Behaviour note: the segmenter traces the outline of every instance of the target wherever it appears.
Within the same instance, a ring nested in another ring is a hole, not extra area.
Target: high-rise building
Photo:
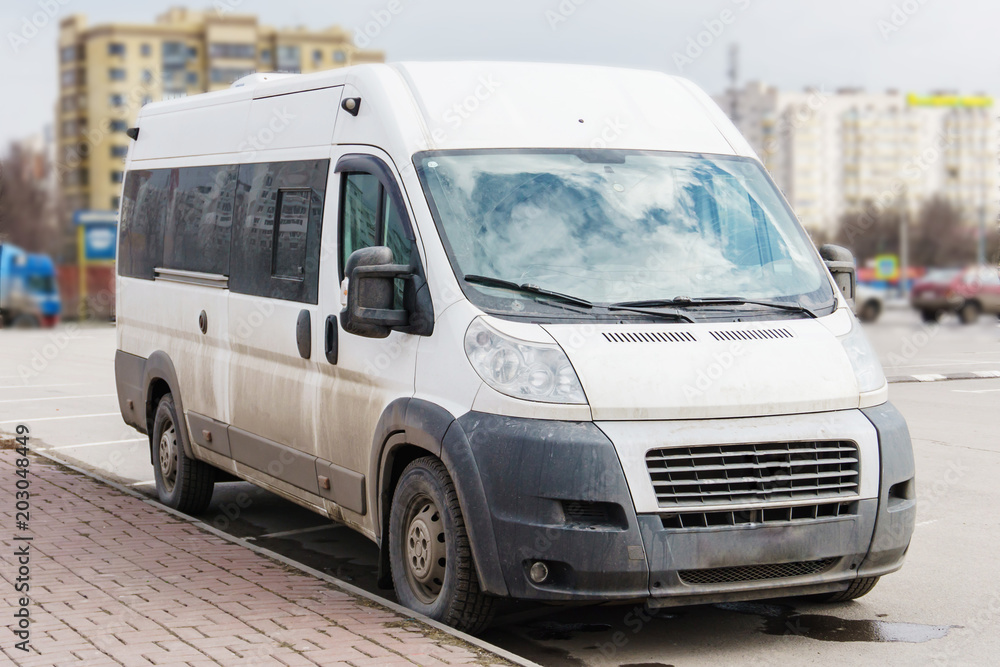
[[[906,206],[912,215],[928,199],[941,196],[957,208],[967,224],[977,224],[982,216],[996,220],[1000,193],[1000,167],[997,160],[1000,129],[991,98],[981,95],[964,97],[944,92],[926,96],[889,91],[882,93],[866,93],[858,89],[811,89],[801,92],[783,92],[755,81],[715,99],[727,112],[737,111],[737,123],[807,228],[833,233],[842,214],[861,211],[873,205],[883,208]]]
[[[175,8],[158,17],[153,24],[105,24],[88,27],[84,16],[70,16],[60,23],[59,50],[59,94],[55,130],[58,142],[56,163],[66,210],[117,210],[128,141],[125,131],[135,123],[140,107],[149,102],[226,88],[248,73],[273,71],[303,73],[384,60],[383,52],[358,49],[347,31],[336,26],[320,32],[304,28],[280,29],[259,25],[256,16],[217,11],[201,12]]]

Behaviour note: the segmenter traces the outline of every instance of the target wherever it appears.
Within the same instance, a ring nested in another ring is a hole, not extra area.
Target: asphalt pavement
[[[918,525],[905,567],[884,579],[871,594],[855,602],[830,606],[792,600],[706,606],[649,612],[634,605],[568,608],[510,604],[483,639],[545,665],[658,665],[915,664],[995,664],[1000,642],[994,630],[1000,623],[1000,574],[994,566],[998,545],[1000,454],[1000,379],[972,379],[890,385],[890,398],[907,418],[913,438],[918,471]],[[146,438],[123,424],[116,403],[113,367],[115,332],[109,325],[64,326],[49,332],[0,331],[0,432],[10,433],[20,422],[30,424],[36,448],[149,495],[154,493]],[[203,522],[392,600],[391,593],[375,588],[376,548],[362,536],[245,482],[220,484]],[[925,325],[909,310],[888,310],[876,324],[865,325],[889,376],[938,376],[1000,371],[1000,322],[986,317],[969,327],[947,317],[938,325]]]

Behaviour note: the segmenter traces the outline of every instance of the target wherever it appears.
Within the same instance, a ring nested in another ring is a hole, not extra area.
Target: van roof
[[[150,104],[142,109],[139,125],[152,117],[226,104],[249,107],[251,101],[344,85],[343,97],[362,97],[362,111],[379,115],[377,125],[390,130],[380,143],[374,137],[342,135],[338,119],[337,136],[350,139],[336,143],[375,143],[391,153],[439,149],[500,148],[619,148],[755,156],[751,148],[712,99],[691,82],[659,72],[585,65],[489,62],[406,62],[391,64],[368,64],[303,75],[255,75],[242,79],[227,90]],[[373,124],[357,123],[358,131],[372,131]],[[248,118],[242,110],[233,117]]]

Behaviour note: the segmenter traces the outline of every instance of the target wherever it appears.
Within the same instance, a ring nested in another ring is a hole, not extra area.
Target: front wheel
[[[973,301],[968,302],[964,303],[959,312],[960,321],[964,324],[973,324],[978,320],[981,313],[980,305]]]
[[[874,301],[869,301],[865,303],[860,311],[859,316],[860,321],[867,323],[874,323],[879,317],[881,309],[879,303]]]
[[[411,462],[403,472],[394,493],[390,515],[389,551],[392,579],[398,599],[404,606],[463,631],[475,633],[486,628],[492,619],[495,598],[481,591],[476,573],[471,549],[455,487],[443,463],[434,457],[424,457]]]
[[[160,399],[154,419],[153,431],[154,475],[159,501],[169,507],[188,514],[198,514],[207,509],[212,497],[216,476],[215,467],[189,457],[185,454],[180,432],[181,427],[171,393],[167,394]]]
[[[881,577],[863,577],[855,580],[843,591],[816,595],[811,597],[814,601],[834,603],[848,601],[860,598],[869,593],[879,581]]]

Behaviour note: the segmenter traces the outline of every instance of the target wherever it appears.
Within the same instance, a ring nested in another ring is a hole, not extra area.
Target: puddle
[[[783,636],[801,636],[821,641],[844,642],[890,642],[921,643],[942,638],[955,626],[940,626],[911,623],[890,622],[881,620],[853,620],[818,614],[802,614],[789,607],[780,605],[745,603],[715,605],[719,608],[739,613],[760,616],[764,622],[763,632],[768,635]]]

